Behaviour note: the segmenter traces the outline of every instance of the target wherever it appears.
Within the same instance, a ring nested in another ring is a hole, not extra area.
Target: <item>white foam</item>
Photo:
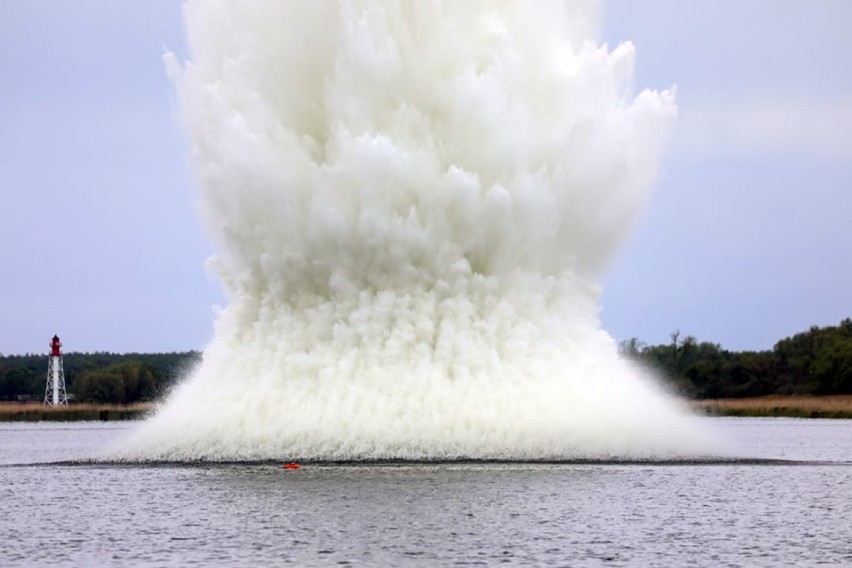
[[[596,279],[628,234],[645,201],[677,109],[670,91],[631,93],[634,48],[626,43],[611,51],[594,43],[598,3],[586,1],[255,1],[248,4],[213,0],[187,3],[186,14],[191,60],[181,67],[170,56],[200,187],[201,217],[219,252],[213,261],[229,298],[200,366],[119,454],[128,459],[219,459],[546,458],[678,456],[705,451],[705,441],[695,421],[637,370],[619,358],[614,341],[599,327]]]

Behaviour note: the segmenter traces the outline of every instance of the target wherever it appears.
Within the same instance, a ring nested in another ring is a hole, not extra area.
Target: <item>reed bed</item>
[[[692,407],[699,412],[709,415],[725,416],[824,418],[852,419],[852,395],[837,395],[833,396],[774,396],[728,399],[716,399],[691,401]],[[153,402],[138,403],[126,405],[85,403],[72,403],[62,406],[48,406],[38,402],[0,402],[0,422],[21,421],[110,421],[143,419],[157,409],[158,404]]]
[[[21,403],[11,402],[0,402],[0,422],[21,421],[35,422],[40,421],[109,421],[142,419],[156,409],[157,404],[149,402],[125,405],[86,403],[71,403],[59,406],[49,406],[36,402]]]
[[[813,418],[835,418],[852,419],[852,395],[836,395],[832,396],[771,396],[733,399],[718,399],[693,401],[691,405],[698,410],[711,415],[728,416],[767,416]]]

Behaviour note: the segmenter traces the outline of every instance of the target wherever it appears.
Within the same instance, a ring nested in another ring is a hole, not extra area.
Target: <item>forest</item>
[[[102,352],[88,353],[71,352],[64,355],[63,360],[64,374],[69,401],[123,404],[161,400],[179,380],[188,374],[194,365],[200,361],[201,353],[196,351],[183,352],[144,354],[137,353],[119,354]],[[0,401],[19,401],[44,400],[48,358],[46,353],[8,356],[0,355]]]
[[[691,336],[682,337],[679,332],[671,333],[671,343],[657,345],[647,345],[635,339],[620,342],[620,349],[623,355],[651,369],[681,395],[693,399],[739,398],[772,395],[823,395],[852,394],[852,319],[846,318],[836,326],[812,327],[808,330],[780,340],[770,351],[729,351],[715,343],[699,341]]]
[[[738,398],[771,395],[819,395],[852,394],[852,319],[846,318],[836,326],[814,327],[777,342],[770,351],[729,351],[718,345],[674,332],[669,343],[649,346],[634,338],[619,343],[622,355],[649,369],[681,396],[694,399]],[[64,372],[69,399],[79,402],[126,404],[161,400],[200,361],[201,353],[197,351],[151,354],[69,353],[64,356]],[[7,356],[0,355],[0,401],[43,401],[47,371],[47,354],[28,354]]]

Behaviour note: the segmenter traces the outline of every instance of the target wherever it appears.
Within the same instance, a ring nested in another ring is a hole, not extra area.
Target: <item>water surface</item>
[[[350,565],[531,565],[571,566],[776,565],[852,564],[852,531],[848,517],[852,506],[852,421],[773,419],[710,419],[735,444],[738,456],[809,461],[804,465],[698,464],[674,465],[459,464],[362,466],[309,466],[291,472],[274,465],[46,465],[42,463],[87,458],[121,441],[133,424],[0,424],[0,566],[75,565]]]

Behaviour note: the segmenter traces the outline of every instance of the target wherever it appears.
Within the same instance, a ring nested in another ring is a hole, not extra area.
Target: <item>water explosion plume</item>
[[[634,49],[627,43],[611,51],[595,43],[597,4],[586,0],[346,1],[259,1],[248,3],[210,0],[185,6],[191,60],[181,67],[170,57],[200,185],[202,219],[219,252],[213,261],[229,298],[200,367],[135,435],[123,456],[130,459],[528,459],[689,455],[699,437],[689,416],[618,355],[614,341],[599,326],[596,280],[626,236],[644,202],[677,109],[671,92],[631,92]]]

